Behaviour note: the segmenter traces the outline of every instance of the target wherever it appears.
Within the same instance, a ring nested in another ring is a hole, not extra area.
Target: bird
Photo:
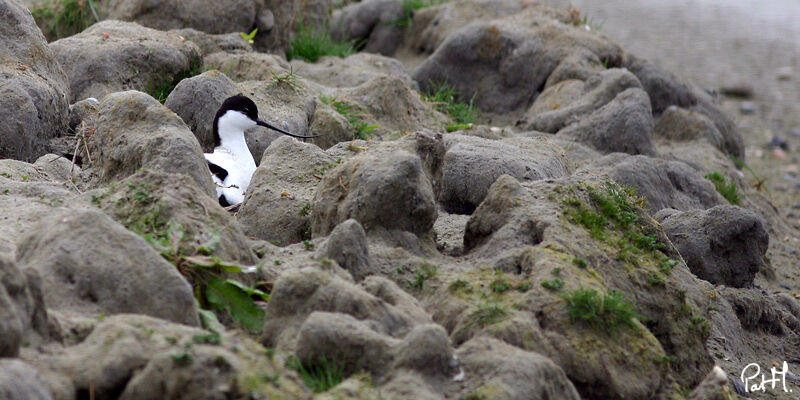
[[[256,126],[263,126],[292,137],[305,139],[322,136],[305,136],[293,134],[270,124],[259,119],[257,106],[251,99],[241,93],[225,99],[216,114],[213,123],[214,148],[212,153],[204,153],[211,175],[216,187],[216,193],[221,206],[226,207],[242,203],[251,179],[256,169],[255,161],[247,145],[244,133],[246,129]]]

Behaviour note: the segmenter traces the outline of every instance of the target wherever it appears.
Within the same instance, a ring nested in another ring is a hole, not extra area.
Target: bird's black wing
[[[208,166],[210,171],[212,175],[216,176],[221,182],[225,182],[224,181],[228,175],[228,171],[221,167],[209,161],[208,162]]]

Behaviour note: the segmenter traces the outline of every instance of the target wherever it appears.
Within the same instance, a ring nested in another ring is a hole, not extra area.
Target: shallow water
[[[704,87],[717,88],[724,85],[751,83],[766,96],[772,89],[775,71],[783,66],[793,66],[796,73],[800,71],[800,1],[796,0],[548,0],[544,2],[562,8],[572,3],[588,16],[593,25],[601,25],[601,30],[629,50],[650,59]]]

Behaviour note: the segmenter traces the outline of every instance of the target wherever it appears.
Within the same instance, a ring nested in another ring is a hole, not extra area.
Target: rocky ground
[[[515,0],[461,0],[438,4],[377,0],[358,2],[241,0],[72,2],[78,10],[48,3],[0,0],[0,261],[0,399],[172,398],[177,399],[313,398],[322,399],[731,399],[744,392],[740,371],[753,361],[766,369],[786,360],[794,372],[800,347],[800,303],[796,300],[798,247],[795,120],[771,107],[770,97],[732,82],[698,87],[615,42],[582,10]],[[224,98],[242,92],[257,103],[261,118],[300,134],[326,134],[307,143],[256,128],[246,133],[258,166],[242,206],[235,213],[219,207],[202,153],[212,148],[211,119]],[[346,57],[323,57],[314,62],[284,58],[294,36],[313,24],[330,26],[333,37],[358,41],[363,51]],[[790,398],[800,392],[792,371],[781,387],[753,395],[758,398]],[[447,84],[463,105],[428,95]],[[477,108],[474,124],[463,118],[464,102]],[[798,78],[783,70],[775,89]],[[788,141],[769,147],[773,134]],[[731,94],[755,97],[730,101]]]

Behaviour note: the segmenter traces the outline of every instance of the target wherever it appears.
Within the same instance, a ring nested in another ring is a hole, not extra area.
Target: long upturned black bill
[[[298,135],[290,133],[282,129],[276,127],[270,124],[259,119],[256,121],[257,125],[269,128],[279,132],[286,135],[297,138],[303,138],[303,139],[320,137],[325,135],[306,136]]]

